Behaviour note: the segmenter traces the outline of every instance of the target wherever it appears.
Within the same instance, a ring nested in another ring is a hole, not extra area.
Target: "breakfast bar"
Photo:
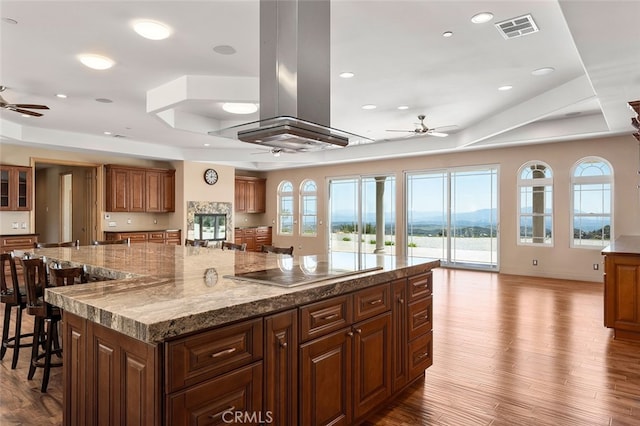
[[[35,254],[64,265],[83,266],[93,276],[104,277],[107,281],[46,289],[46,301],[63,309],[64,424],[128,423],[145,424],[228,424],[230,419],[242,424],[356,424],[405,387],[422,376],[432,361],[431,270],[439,265],[439,260],[390,256],[335,253],[319,256],[291,256],[145,243],[132,245],[89,246],[35,250]]]

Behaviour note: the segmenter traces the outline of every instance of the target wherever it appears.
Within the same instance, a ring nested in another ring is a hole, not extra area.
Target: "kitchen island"
[[[134,244],[36,250],[36,254],[70,265],[84,265],[89,273],[113,280],[46,290],[46,301],[64,309],[64,424],[128,423],[165,424],[240,424],[355,424],[420,376],[431,363],[431,269],[440,265],[438,260],[343,253],[321,256],[291,257],[259,253],[227,251],[197,247]],[[302,271],[314,280],[275,285],[237,279],[258,271],[287,274]],[[313,274],[327,266],[330,274],[323,278]]]

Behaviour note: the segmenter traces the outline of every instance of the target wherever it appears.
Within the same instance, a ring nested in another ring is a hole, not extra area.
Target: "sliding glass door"
[[[395,210],[395,177],[390,175],[380,175],[376,176],[364,176],[330,179],[328,184],[329,192],[329,247],[330,251],[361,253],[380,253],[395,254],[396,219]]]
[[[411,173],[407,174],[407,234],[408,248],[407,252],[410,256],[439,258],[443,265],[498,270],[498,170],[496,166],[483,166],[485,167],[461,168]]]

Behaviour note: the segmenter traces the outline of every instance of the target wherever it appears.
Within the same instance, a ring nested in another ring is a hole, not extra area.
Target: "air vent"
[[[531,15],[530,14],[503,21],[495,24],[496,27],[502,36],[506,39],[510,39],[538,32],[539,30]]]

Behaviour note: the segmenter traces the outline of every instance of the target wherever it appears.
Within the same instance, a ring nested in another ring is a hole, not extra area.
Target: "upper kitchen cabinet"
[[[106,165],[106,211],[115,212],[170,212],[175,211],[175,170],[149,169]]]
[[[29,167],[0,165],[0,210],[9,211],[27,211],[31,210],[32,173],[32,169]]]
[[[266,179],[254,177],[235,176],[235,212],[240,213],[264,213],[266,205]]]

